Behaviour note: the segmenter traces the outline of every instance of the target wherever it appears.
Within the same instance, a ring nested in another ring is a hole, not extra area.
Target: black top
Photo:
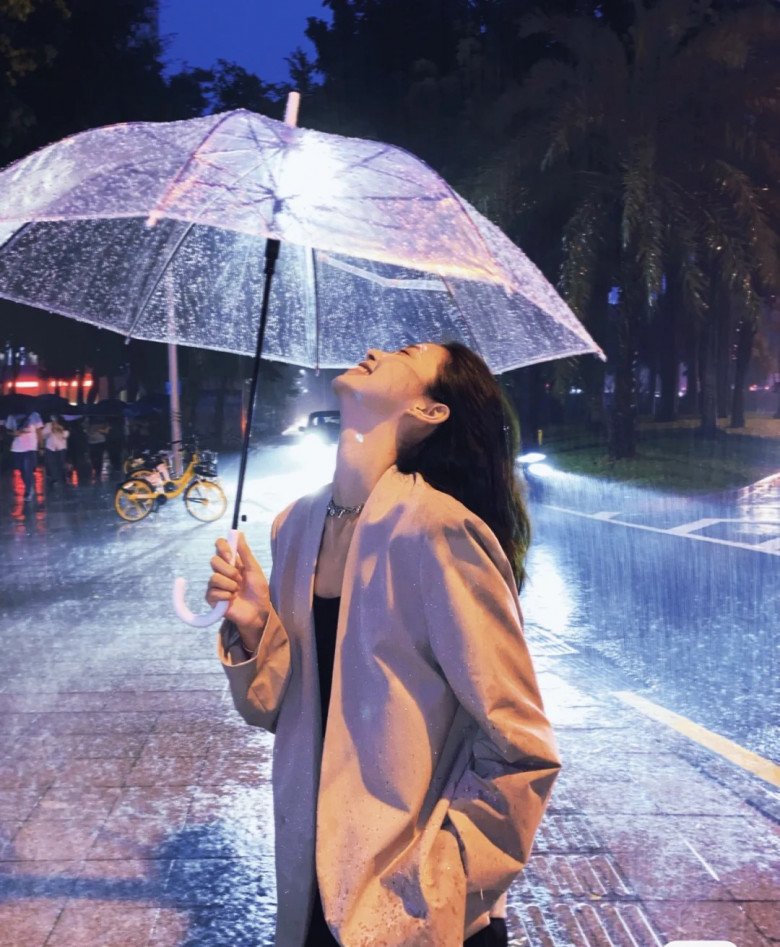
[[[340,604],[340,597],[326,598],[314,595],[313,602],[313,611],[320,691],[322,730],[324,736],[330,699],[335,656],[336,638]]]
[[[320,690],[322,730],[324,736],[330,699],[335,653],[337,628],[340,604],[340,597],[326,598],[314,595],[313,606],[314,626]],[[315,895],[305,947],[324,947],[329,944],[338,947],[338,943],[331,933],[325,920],[318,885],[315,885]]]

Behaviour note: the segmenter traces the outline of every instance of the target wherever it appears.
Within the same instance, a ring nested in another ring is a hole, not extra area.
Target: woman
[[[528,535],[527,519],[514,484],[510,424],[500,390],[484,363],[461,344],[409,346],[393,354],[376,350],[334,381],[343,418],[333,485],[297,501],[275,519],[272,529],[273,569],[270,586],[241,535],[235,567],[225,540],[219,540],[206,598],[209,603],[230,602],[218,645],[236,706],[247,722],[275,731],[274,772],[279,947],[339,943],[352,947],[483,944],[506,942],[504,926],[489,915],[525,862],[559,767],[554,738],[544,712],[522,631],[517,592]]]
[[[24,500],[28,501],[34,499],[34,477],[37,460],[37,454],[39,443],[39,431],[43,426],[39,415],[34,411],[18,425],[16,430],[12,432],[13,440],[11,447],[11,451],[14,456],[15,466],[19,471],[23,482]]]
[[[52,415],[49,422],[41,430],[45,450],[44,455],[48,486],[53,487],[59,483],[66,484],[65,462],[69,432],[62,424],[58,416]]]

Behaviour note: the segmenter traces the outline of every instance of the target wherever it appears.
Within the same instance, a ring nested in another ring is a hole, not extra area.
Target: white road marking
[[[780,552],[780,537],[779,537],[762,542],[756,545],[757,548],[765,552]]]
[[[705,518],[669,528],[667,532],[677,535],[686,535],[690,533],[721,522],[720,518]]]
[[[614,519],[615,514],[611,515],[603,513],[586,513],[550,504],[544,504],[547,508],[566,514],[659,534],[677,536],[686,539],[744,549],[771,555],[780,556],[780,537],[759,543],[754,544],[701,535],[699,533],[686,531],[679,527],[668,529]],[[753,524],[752,520],[737,520],[719,519],[712,522],[743,522]],[[691,528],[696,524],[682,524]]]
[[[716,881],[720,881],[719,877],[714,870],[692,844],[689,840],[684,837],[681,833],[678,833],[683,842],[700,862],[711,877]]]

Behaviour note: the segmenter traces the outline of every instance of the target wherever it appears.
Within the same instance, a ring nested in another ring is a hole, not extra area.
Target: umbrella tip
[[[146,220],[146,228],[154,228],[162,217],[161,211],[155,209],[151,211]]]
[[[296,91],[291,91],[288,95],[285,110],[284,123],[290,126],[297,126],[300,101],[300,93]]]

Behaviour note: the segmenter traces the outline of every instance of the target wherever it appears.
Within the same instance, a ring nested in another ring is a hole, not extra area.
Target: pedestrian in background
[[[25,501],[33,500],[34,494],[34,473],[37,461],[37,454],[40,440],[39,432],[43,425],[39,415],[35,411],[21,422],[13,432],[13,442],[11,446],[11,451],[14,456],[15,466],[19,471],[23,482],[24,496]]]
[[[108,429],[106,439],[106,447],[111,468],[113,474],[121,471],[124,450],[125,434],[125,423],[124,418],[112,418],[108,423]]]
[[[89,422],[87,430],[87,437],[90,462],[94,479],[98,481],[101,479],[108,427],[105,421],[96,419]]]
[[[364,362],[334,380],[343,419],[333,484],[295,502],[275,519],[271,534],[273,569],[270,586],[241,533],[235,565],[226,541],[218,541],[206,601],[229,603],[217,644],[237,708],[247,722],[275,732],[273,775],[278,905],[276,945],[285,947],[429,945],[439,947],[497,947],[508,943],[502,903],[507,889],[526,863],[560,764],[523,636],[518,594],[529,537],[528,518],[515,481],[510,410],[486,364],[464,345],[414,345],[393,353],[371,350]]]
[[[16,417],[10,413],[3,423],[0,432],[0,473],[4,473],[8,469],[13,470],[13,463],[14,457],[11,451],[11,447],[13,440],[13,433],[17,427]]]
[[[72,469],[76,471],[79,483],[88,479],[91,468],[91,464],[88,458],[88,449],[87,438],[83,420],[79,417],[69,422],[69,435],[67,446],[67,453],[68,461]]]
[[[57,415],[52,415],[49,422],[44,426],[41,432],[44,448],[44,459],[48,486],[52,487],[60,483],[64,485],[66,481],[66,475],[65,462],[69,432],[62,424]]]

